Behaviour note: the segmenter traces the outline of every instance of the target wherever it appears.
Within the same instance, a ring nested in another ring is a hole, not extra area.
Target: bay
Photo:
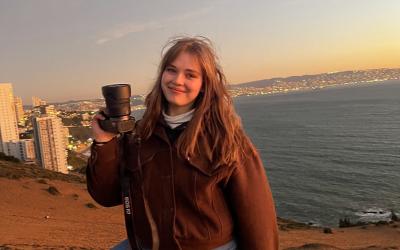
[[[249,136],[259,151],[263,160],[276,204],[278,216],[325,226],[337,226],[340,218],[348,217],[353,220],[359,220],[361,211],[387,211],[392,210],[400,212],[400,81],[387,81],[353,86],[342,86],[317,90],[274,95],[238,97],[234,99],[235,107]]]

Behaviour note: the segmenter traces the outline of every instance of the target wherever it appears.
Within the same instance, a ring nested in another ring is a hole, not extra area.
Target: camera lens
[[[108,117],[112,118],[116,118],[123,119],[124,116],[129,116],[131,112],[130,107],[130,102],[131,90],[129,84],[114,84],[112,85],[107,85],[102,87],[102,93],[105,99],[106,105],[106,110],[105,112]]]

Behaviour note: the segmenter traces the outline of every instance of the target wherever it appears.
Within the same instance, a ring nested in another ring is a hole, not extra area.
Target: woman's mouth
[[[171,87],[168,87],[171,92],[176,93],[185,93],[185,91],[183,90]]]

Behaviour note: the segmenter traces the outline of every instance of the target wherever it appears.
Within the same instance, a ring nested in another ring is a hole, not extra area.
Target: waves
[[[337,226],[339,219],[345,216],[358,220],[374,219],[372,211],[389,211],[393,209],[400,213],[400,99],[400,82],[389,82],[389,83],[340,89],[329,89],[318,91],[275,96],[249,97],[238,99],[235,104],[247,132],[259,150],[265,165],[274,195],[279,216],[307,222],[312,221],[322,225]],[[362,215],[363,210],[372,212]]]

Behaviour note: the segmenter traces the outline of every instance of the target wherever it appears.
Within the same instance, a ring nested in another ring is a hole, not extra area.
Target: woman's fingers
[[[111,140],[113,137],[117,135],[117,134],[112,133],[105,131],[100,127],[99,120],[105,120],[106,118],[100,113],[101,111],[101,110],[93,116],[92,123],[92,130],[93,136],[96,141],[102,142]]]

